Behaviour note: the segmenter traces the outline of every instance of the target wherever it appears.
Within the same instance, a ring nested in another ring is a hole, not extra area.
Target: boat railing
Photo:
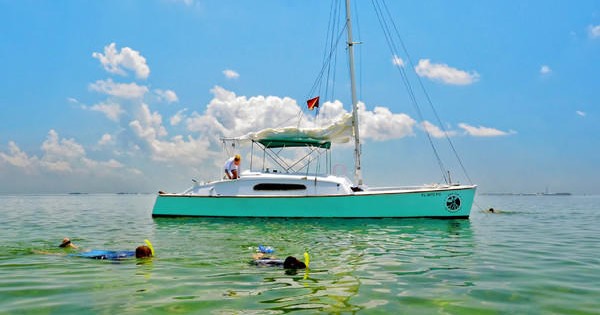
[[[330,142],[323,140],[306,139],[298,140],[275,140],[263,139],[255,140],[250,140],[251,145],[250,160],[250,170],[255,172],[272,173],[295,174],[304,174],[310,176],[325,174],[331,174],[331,161]],[[225,155],[230,156],[234,153],[239,152],[240,145],[248,141],[237,138],[221,138]],[[287,152],[293,152],[288,149],[296,149],[294,157],[286,158]],[[259,157],[262,150],[262,159]],[[259,149],[255,152],[255,147]]]
[[[281,172],[276,169],[272,169],[266,168],[265,170],[261,171],[250,170],[246,170],[242,172],[240,177],[259,176],[267,174],[280,174],[294,176],[301,176],[311,178],[317,177],[321,177],[325,178],[331,176],[331,174],[325,173],[323,172],[306,174],[305,172]]]
[[[252,140],[252,154],[253,156],[255,144],[263,153],[262,166],[262,172],[284,173],[288,174],[299,173],[304,173],[309,174],[311,165],[315,160],[318,166],[320,159],[324,154],[326,162],[326,173],[330,173],[330,164],[329,147],[325,147],[313,145],[307,143],[304,145],[284,146],[271,146],[259,141]],[[291,148],[306,150],[304,154],[290,161],[286,160],[282,155],[283,150]],[[278,168],[269,168],[264,165],[268,157]],[[318,172],[317,166],[312,174]]]

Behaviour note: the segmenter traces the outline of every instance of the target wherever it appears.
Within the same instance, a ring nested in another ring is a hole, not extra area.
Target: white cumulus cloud
[[[98,142],[99,145],[106,145],[112,142],[113,140],[112,136],[110,134],[104,133],[101,138]]]
[[[9,145],[9,150],[8,154],[0,151],[0,160],[17,167],[25,169],[27,172],[31,172],[33,165],[38,163],[38,157],[30,157],[18,147],[16,143],[10,140]]]
[[[416,123],[416,121],[406,114],[397,114],[393,113],[386,107],[377,106],[371,111],[366,110],[366,107],[363,103],[359,102],[359,107],[360,137],[366,139],[372,139],[378,141],[383,141],[393,139],[402,138],[414,134],[413,128]]]
[[[178,98],[175,92],[171,90],[154,89],[154,93],[158,96],[159,101],[164,101],[168,103],[178,102]]]
[[[267,126],[274,127],[280,126],[292,117],[296,117],[300,110],[300,108],[295,100],[287,97],[283,98],[272,96],[256,96],[252,97],[240,96],[219,86],[215,86],[211,91],[214,96],[207,106],[206,111],[202,114],[195,112],[186,120],[186,124],[189,131],[198,132],[202,134],[217,136],[217,135],[229,137],[235,136],[239,136],[258,129],[266,128]]]
[[[436,138],[443,138],[447,136],[452,137],[450,136],[454,136],[458,133],[456,131],[448,130],[445,132],[439,127],[435,125],[428,121],[423,121],[419,126],[433,137]]]
[[[96,52],[91,55],[100,61],[106,71],[110,73],[121,75],[127,75],[126,69],[134,72],[139,79],[145,79],[149,76],[150,70],[146,62],[146,60],[139,52],[127,47],[122,48],[119,53],[115,43],[112,43],[104,47],[104,54]]]
[[[540,69],[540,74],[543,75],[547,75],[551,73],[552,71],[552,69],[547,65],[542,65]]]
[[[86,154],[83,146],[78,143],[73,139],[60,139],[58,133],[54,130],[50,130],[46,139],[42,145],[42,150],[44,151],[44,155],[41,161],[42,165],[49,170],[60,172],[71,172],[73,169],[72,162],[76,162]]]
[[[130,122],[129,126],[136,136],[143,140],[146,148],[149,152],[152,160],[190,166],[196,165],[200,162],[214,157],[216,153],[210,151],[210,143],[208,138],[204,137],[199,137],[195,138],[190,135],[186,136],[181,135],[177,135],[166,140],[168,133],[162,122],[162,116],[157,112],[152,112],[146,103],[142,105],[136,119]]]
[[[185,113],[187,110],[187,108],[183,108],[185,109],[180,110],[174,115],[170,118],[170,124],[173,126],[175,126],[185,119]]]
[[[152,112],[147,104],[142,104],[140,109],[140,113],[138,119],[131,121],[129,125],[135,133],[137,135],[141,138],[151,141],[159,137],[166,136],[168,131],[162,125],[162,116],[157,112]]]
[[[227,69],[223,71],[223,75],[224,74],[226,78],[231,79],[236,79],[240,77],[239,73],[236,72],[236,71],[229,69]]]
[[[155,139],[150,142],[154,160],[194,166],[203,161],[220,156],[221,152],[211,152],[209,140],[201,137],[195,138],[189,135],[185,137],[181,135],[177,135],[167,140],[161,140]]]
[[[511,131],[507,132],[492,128],[480,126],[478,127],[472,126],[461,122],[458,126],[461,128],[469,135],[477,137],[487,137],[504,136],[517,133],[515,131]]]
[[[119,98],[128,99],[140,99],[148,92],[148,88],[142,85],[138,85],[134,82],[130,83],[115,83],[110,78],[106,80],[99,80],[89,85],[90,90],[105,94]]]
[[[45,157],[52,159],[57,158],[57,159],[64,158],[76,158],[85,155],[85,151],[83,147],[73,139],[60,139],[58,134],[55,130],[51,129],[48,134],[47,139],[42,143],[42,148],[45,153]]]
[[[251,97],[241,96],[216,85],[211,91],[214,96],[208,105],[206,111],[202,114],[194,112],[186,120],[187,130],[211,137],[232,137],[239,136],[266,128],[294,126],[298,124],[299,114],[302,110],[296,101],[288,97],[266,96],[255,96]],[[392,113],[387,107],[377,106],[372,111],[366,110],[364,103],[359,103],[359,114],[361,134],[361,138],[379,141],[403,137],[413,134],[413,128],[416,122],[406,114],[400,114]],[[317,121],[313,116],[306,115],[302,117],[300,127],[309,128],[320,126],[326,126],[341,119],[348,112],[339,101],[323,102]]]
[[[404,63],[403,59],[396,55],[395,54],[392,58],[392,64],[400,67],[404,67],[405,63]]]
[[[125,112],[123,111],[119,103],[100,103],[92,106],[88,106],[82,105],[82,108],[86,110],[95,111],[103,113],[109,119],[113,121],[117,121],[119,120],[119,116]]]
[[[100,168],[119,169],[124,167],[124,165],[123,164],[113,159],[109,159],[108,161],[97,161],[87,158],[82,158],[82,161],[84,165],[88,168]]]
[[[429,59],[421,59],[415,68],[416,72],[419,76],[442,82],[446,84],[457,85],[469,85],[479,80],[479,75],[476,71],[468,72],[451,67],[445,64],[437,64],[431,63]]]
[[[42,153],[40,157],[34,155],[30,156],[23,152],[13,141],[9,142],[9,153],[0,152],[0,162],[5,162],[24,171],[29,174],[40,173],[71,174],[88,175],[92,173],[99,174],[109,174],[106,168],[115,169],[124,168],[124,165],[113,159],[106,161],[99,161],[89,158],[86,154],[84,147],[73,139],[60,138],[58,133],[53,129],[48,132],[46,140],[42,143],[41,147]],[[118,175],[117,171],[112,175]]]
[[[600,38],[600,25],[590,25],[588,28],[588,32],[590,37],[593,38]]]

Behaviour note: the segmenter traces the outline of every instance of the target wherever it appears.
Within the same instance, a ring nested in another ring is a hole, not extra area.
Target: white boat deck
[[[197,183],[179,195],[198,196],[309,196],[344,195],[360,195],[417,192],[434,192],[440,190],[463,189],[469,186],[432,184],[419,186],[375,187],[363,186],[362,190],[354,191],[352,182],[345,177],[330,175],[317,175],[295,174],[248,172],[244,172],[240,178],[235,180],[220,180],[201,184]]]

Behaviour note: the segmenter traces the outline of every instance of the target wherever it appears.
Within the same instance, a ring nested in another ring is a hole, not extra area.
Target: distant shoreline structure
[[[571,196],[572,194],[568,192],[547,193],[503,193],[492,192],[488,193],[478,193],[481,195],[486,195],[505,196]]]

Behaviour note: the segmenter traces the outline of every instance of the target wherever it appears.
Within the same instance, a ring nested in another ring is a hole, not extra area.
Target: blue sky
[[[305,102],[322,64],[331,1],[204,1],[200,0],[110,1],[0,1],[0,112],[0,193],[125,192],[183,191],[194,177],[205,181],[219,176],[224,157],[217,138],[237,135],[283,123],[304,109],[307,127],[331,122],[350,109],[345,49],[338,49],[335,94],[322,105],[322,117],[315,121],[313,113],[305,110]],[[480,192],[514,192],[565,191],[597,195],[600,157],[600,2],[596,1],[429,1],[388,1],[388,5],[415,67],[411,67],[405,54],[396,56],[404,70],[421,79],[473,182],[480,186]],[[423,130],[428,129],[457,181],[467,182],[439,135],[439,124],[431,117],[417,118],[379,26],[370,1],[361,1],[355,8],[355,40],[362,42],[357,49],[363,144],[363,170],[366,183],[373,186],[421,184],[442,181]],[[342,145],[333,151],[336,162],[352,169],[352,147]]]

